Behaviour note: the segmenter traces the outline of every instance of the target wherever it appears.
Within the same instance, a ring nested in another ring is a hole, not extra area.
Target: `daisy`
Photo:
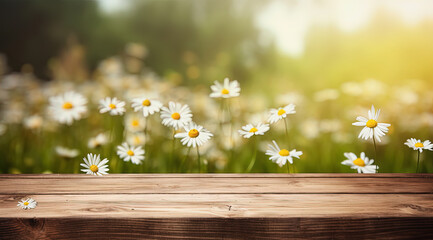
[[[143,150],[141,146],[133,147],[132,145],[131,147],[127,144],[129,143],[124,142],[124,143],[116,148],[118,149],[117,153],[119,156],[121,158],[126,162],[130,161],[135,164],[141,164],[141,162],[145,159],[144,155],[145,151]]]
[[[211,90],[213,91],[210,95],[210,97],[215,98],[229,98],[236,97],[240,95],[240,87],[238,81],[236,80],[229,82],[229,78],[225,78],[223,84],[222,84],[217,81],[214,82],[214,85],[211,86]]]
[[[125,128],[130,132],[136,132],[143,131],[145,128],[145,119],[142,117],[137,116],[139,115],[134,114],[130,114],[126,116],[125,121]]]
[[[130,134],[127,134],[126,138],[126,142],[131,145],[134,146],[144,145],[146,139],[145,134],[141,133],[134,133]]]
[[[253,136],[254,135],[262,135],[270,129],[269,124],[264,124],[260,123],[255,127],[254,128],[253,124],[247,124],[247,125],[242,127],[242,130],[238,130],[239,134],[245,138],[249,138]]]
[[[189,124],[188,123],[192,121],[192,116],[191,111],[188,105],[182,105],[179,103],[169,102],[169,104],[168,108],[166,107],[162,107],[161,112],[162,124],[166,126],[172,127],[176,130],[180,128],[184,127]]]
[[[65,147],[59,146],[58,145],[55,149],[56,152],[58,156],[66,158],[74,158],[78,156],[79,152],[77,149],[70,149]]]
[[[28,199],[22,199],[22,200],[18,202],[17,206],[18,206],[25,210],[32,209],[36,208],[37,204],[37,203],[34,199],[30,198],[26,198]]]
[[[428,140],[427,140],[423,142],[422,143],[420,139],[410,138],[412,139],[408,139],[406,143],[403,143],[414,150],[417,150],[418,154],[417,159],[417,166],[416,173],[418,173],[420,157],[420,153],[424,150],[428,150],[433,151],[433,144]]]
[[[112,115],[123,115],[123,114],[125,111],[125,102],[119,100],[115,97],[113,98],[107,97],[104,99],[100,100],[100,104],[99,109],[100,107],[100,113],[104,113],[109,112],[111,116]]]
[[[97,137],[91,138],[89,139],[88,144],[88,148],[96,148],[104,145],[108,143],[108,138],[106,134],[102,133],[101,133],[96,136]]]
[[[48,109],[50,114],[53,119],[63,124],[71,125],[74,120],[78,120],[82,118],[87,112],[87,99],[80,94],[70,91],[58,96],[51,97],[49,100],[50,104]]]
[[[242,130],[238,130],[239,134],[245,138],[249,138],[255,135],[262,135],[270,129],[268,124],[259,123],[255,128],[253,124],[246,124],[248,125],[242,127]],[[252,145],[253,149],[252,153],[253,153],[250,163],[247,168],[246,171],[247,173],[250,172],[255,163],[256,159],[257,149],[257,145],[254,141]]]
[[[276,142],[273,139],[273,145],[269,144],[268,146],[272,149],[266,151],[266,155],[268,155],[271,157],[268,159],[272,160],[272,162],[276,163],[281,167],[287,163],[285,162],[288,162],[293,165],[293,157],[298,158],[303,154],[302,151],[296,151],[296,149],[290,151],[286,149],[280,149]]]
[[[43,118],[38,115],[32,115],[24,120],[24,124],[25,128],[29,129],[34,130],[41,128],[43,124]]]
[[[81,163],[80,165],[86,169],[80,169],[87,174],[101,176],[104,174],[108,174],[109,168],[108,170],[108,165],[103,165],[109,162],[106,158],[101,161],[100,159],[100,155],[98,155],[90,153],[87,155],[87,159],[83,157],[85,164]]]
[[[376,112],[374,107],[372,104],[371,110],[368,111],[368,119],[364,117],[360,116],[355,119],[359,122],[352,123],[352,125],[357,126],[364,126],[359,135],[358,138],[362,138],[366,140],[370,139],[368,138],[377,139],[380,143],[380,137],[383,137],[388,131],[388,127],[392,125],[391,124],[385,123],[378,123],[377,121],[380,113],[380,109]]]
[[[375,165],[371,165],[375,162],[374,161],[373,159],[369,160],[369,158],[365,156],[365,152],[361,152],[359,159],[354,153],[344,153],[344,155],[347,159],[342,162],[341,163],[341,164],[349,166],[353,169],[357,169],[358,173],[376,173],[376,169],[379,168]]]
[[[5,124],[0,123],[0,136],[4,134],[6,132],[7,128]]]
[[[150,115],[152,115],[157,112],[159,112],[163,105],[160,101],[143,97],[139,98],[136,98],[132,99],[132,108],[133,106],[135,112],[140,111],[140,109],[143,113],[143,116],[146,117]]]
[[[268,119],[269,123],[272,124],[277,122],[282,119],[287,117],[289,115],[287,114],[292,114],[296,113],[294,104],[290,104],[286,106],[281,108],[281,107],[277,109],[271,109],[270,111],[270,115]]]
[[[422,152],[424,150],[428,150],[433,151],[433,144],[428,140],[421,142],[421,140],[413,138],[409,139],[408,138],[406,143],[404,143],[404,144],[411,148],[413,148],[413,150],[419,150],[419,152]]]
[[[214,135],[201,126],[193,122],[190,122],[189,125],[184,127],[185,132],[175,134],[174,138],[182,138],[181,141],[183,145],[187,145],[187,147],[197,147],[202,145],[210,139],[210,138]]]

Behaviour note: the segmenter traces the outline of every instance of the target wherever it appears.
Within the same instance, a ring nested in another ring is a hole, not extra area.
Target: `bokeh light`
[[[200,149],[204,172],[246,172],[253,157],[255,162],[250,172],[286,172],[264,155],[272,140],[304,153],[295,162],[293,172],[354,172],[342,163],[345,152],[366,153],[370,158],[379,159],[381,172],[414,172],[417,164],[417,153],[403,144],[410,138],[433,140],[433,10],[433,1],[365,1],[355,0],[345,1],[223,0],[219,1],[187,0],[181,1],[121,0],[59,0],[31,1],[0,0],[0,61],[0,173],[79,173],[81,160],[91,151],[110,160],[110,173],[147,172],[196,172],[194,151],[186,157],[188,149],[173,139],[173,131],[162,125],[159,113],[145,119],[146,128],[134,132],[129,124],[137,117],[131,106],[131,99],[142,96],[153,96],[166,106],[170,100],[190,105],[195,121],[213,133],[214,137]],[[71,90],[83,95],[88,101],[86,114],[70,126],[56,122],[49,114],[49,99]],[[360,128],[352,126],[356,117],[365,115],[372,105],[381,109],[381,121],[391,124],[389,132],[378,145],[376,154],[372,142],[358,139]],[[249,123],[267,122],[269,109],[292,104],[296,104],[296,113],[288,118],[288,138],[283,123],[272,124],[269,132],[254,139],[243,139],[237,131]],[[211,86],[215,80],[222,82],[225,77],[240,82],[241,96],[226,101],[210,98]],[[125,162],[116,155],[116,146],[123,142],[144,146],[146,158],[140,166]],[[126,102],[126,115],[112,117],[99,113],[98,104],[104,97],[116,97]],[[433,153],[425,150],[421,155],[420,172],[433,172]]]

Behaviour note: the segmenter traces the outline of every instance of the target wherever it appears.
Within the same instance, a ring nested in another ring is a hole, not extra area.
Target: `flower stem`
[[[183,166],[186,160],[187,159],[191,149],[191,147],[189,147],[186,154],[184,159],[182,161],[180,165],[180,172],[182,172]]]
[[[287,173],[290,174],[291,173],[289,163],[288,161],[286,164],[287,169]]]
[[[169,164],[174,164],[175,160],[175,137],[176,131],[173,127],[173,134],[172,145],[172,149],[170,158],[171,162],[170,160],[171,163]]]
[[[257,150],[257,144],[254,138],[253,143],[254,147],[253,151],[253,155],[251,159],[250,163],[246,171],[246,173],[249,173],[254,165],[256,160]]]
[[[198,167],[198,172],[201,173],[201,164],[200,157],[199,148],[198,145],[196,149],[197,149],[197,153]]]
[[[285,129],[287,141],[287,144],[289,144],[289,138],[288,125],[287,118],[284,118]]]
[[[152,168],[152,161],[150,157],[150,153],[147,142],[147,135],[148,121],[148,117],[145,118],[144,136],[145,142],[144,149],[147,156],[148,162],[147,167],[147,171],[150,172],[151,172]]]
[[[419,165],[420,156],[420,152],[418,149],[417,160],[417,164],[416,173],[418,173]]]
[[[227,116],[229,120],[229,137],[231,148],[231,155],[233,155],[234,144],[232,131],[233,127],[233,121],[231,112],[230,108],[230,104],[229,99],[226,99],[227,115]]]
[[[377,153],[376,142],[374,137],[373,135],[373,140],[375,153],[376,169],[376,173],[379,173],[379,160],[377,158]]]
[[[224,134],[223,130],[224,120],[224,100],[223,98],[220,102],[220,109],[219,113],[220,117],[219,115],[220,122],[219,123],[222,137]]]
[[[148,117],[146,117],[145,120],[145,126],[144,131],[145,137],[146,137],[148,126]]]
[[[117,158],[114,158],[113,151],[114,148],[115,150],[115,140],[114,142],[115,137],[114,128],[115,124],[114,120],[114,116],[110,116],[109,127],[110,132],[109,139],[110,143],[109,146],[109,151],[108,155],[110,158],[111,167],[112,171],[117,170],[117,162],[118,164]]]

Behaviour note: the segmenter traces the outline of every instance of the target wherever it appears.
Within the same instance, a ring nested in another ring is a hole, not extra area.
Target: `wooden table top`
[[[391,230],[398,233],[396,237],[412,236],[433,237],[433,230],[425,231],[433,226],[433,174],[173,174],[112,174],[100,177],[81,174],[43,175],[0,175],[0,237],[6,232],[5,238],[22,237],[24,232],[30,236],[35,236],[34,226],[38,228],[37,234],[50,232],[59,239],[55,229],[73,224],[76,229],[84,229],[79,236],[91,236],[88,230],[92,227],[116,226],[133,227],[141,234],[148,234],[146,238],[162,238],[180,236],[188,238],[243,238],[250,234],[243,232],[247,226],[258,237],[312,237],[321,235],[307,235],[321,229],[331,235],[323,235],[330,237],[345,237],[344,233],[354,234],[358,229],[366,237],[387,237]],[[39,202],[35,209],[23,210],[16,206],[18,201],[28,196]],[[126,231],[122,238],[135,238],[134,232]],[[72,235],[78,233],[71,230],[62,229]],[[196,235],[199,229],[203,235]],[[39,227],[43,222],[43,232]],[[137,227],[139,223],[146,228]]]

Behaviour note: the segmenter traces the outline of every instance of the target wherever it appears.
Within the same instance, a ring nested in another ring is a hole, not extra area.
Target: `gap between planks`
[[[183,173],[185,174],[169,173],[135,173],[133,174],[111,174],[101,177],[120,178],[433,178],[433,174],[398,173],[390,173],[368,174],[344,173],[302,173],[296,174],[274,173],[262,174],[264,173],[250,173],[246,174],[232,173],[213,173],[193,174]],[[0,179],[3,178],[7,179],[12,178],[28,178],[32,179],[45,178],[56,178],[60,179],[79,178],[93,178],[94,176],[83,174],[0,174]]]

